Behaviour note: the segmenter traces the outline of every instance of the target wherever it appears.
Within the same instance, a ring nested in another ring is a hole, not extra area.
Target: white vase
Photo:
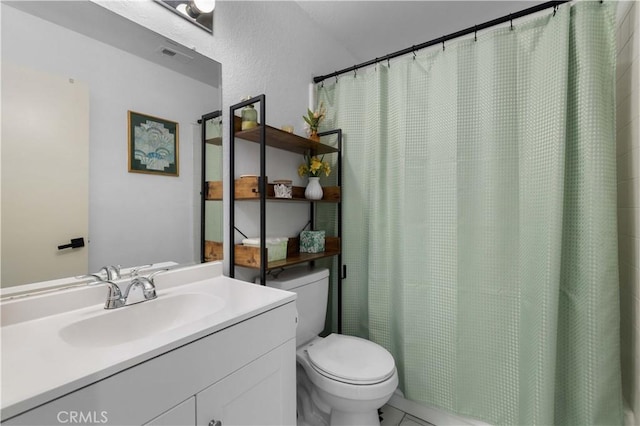
[[[318,200],[322,199],[323,195],[323,191],[319,181],[320,177],[309,177],[307,186],[305,190],[305,198],[312,200]]]

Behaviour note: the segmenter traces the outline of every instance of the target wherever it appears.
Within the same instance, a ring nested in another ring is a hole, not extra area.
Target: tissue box
[[[325,251],[325,231],[302,231],[300,234],[300,253],[319,253]]]
[[[267,254],[269,262],[274,261],[286,259],[287,253],[288,238],[267,238],[266,241]],[[247,246],[256,247],[260,247],[260,238],[249,238],[242,241],[243,245]]]

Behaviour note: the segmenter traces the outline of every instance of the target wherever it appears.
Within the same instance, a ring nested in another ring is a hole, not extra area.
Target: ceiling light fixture
[[[154,0],[158,3],[208,32],[213,33],[213,13],[215,6],[215,0]]]
[[[215,5],[215,0],[190,0],[186,7],[186,13],[194,19],[198,18],[202,14],[207,14],[213,12]]]
[[[215,0],[192,0],[190,3],[194,4],[201,13],[212,13],[215,7]]]
[[[185,3],[181,3],[176,6],[176,10],[183,14],[187,16],[189,16],[186,9],[187,8],[187,4]]]

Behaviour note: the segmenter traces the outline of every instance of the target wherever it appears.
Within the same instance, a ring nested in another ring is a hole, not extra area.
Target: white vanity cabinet
[[[195,425],[196,409],[196,401],[194,396],[174,407],[145,424],[145,426],[166,426],[189,425]]]
[[[295,344],[292,340],[255,361],[233,374],[204,390],[196,395],[197,413],[196,425],[201,426],[214,425],[216,420],[220,420],[223,425],[246,425],[275,426],[289,424],[295,424],[295,389],[292,396],[283,380],[283,372],[289,369],[292,364],[295,368]]]
[[[212,420],[222,425],[296,425],[295,366],[295,331],[297,314],[294,301],[289,302],[218,331],[172,349],[94,383],[3,421],[5,425],[103,424],[108,425],[209,425]]]

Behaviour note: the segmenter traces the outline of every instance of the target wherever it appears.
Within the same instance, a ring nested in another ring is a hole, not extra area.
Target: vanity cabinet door
[[[197,426],[204,426],[212,425],[219,421],[221,426],[245,425],[265,426],[270,425],[296,425],[296,417],[295,368],[291,368],[295,363],[295,340],[291,340],[266,354],[202,391],[196,395],[197,409]]]
[[[192,397],[187,400],[150,421],[143,426],[195,426],[195,418],[196,408],[195,397]]]

